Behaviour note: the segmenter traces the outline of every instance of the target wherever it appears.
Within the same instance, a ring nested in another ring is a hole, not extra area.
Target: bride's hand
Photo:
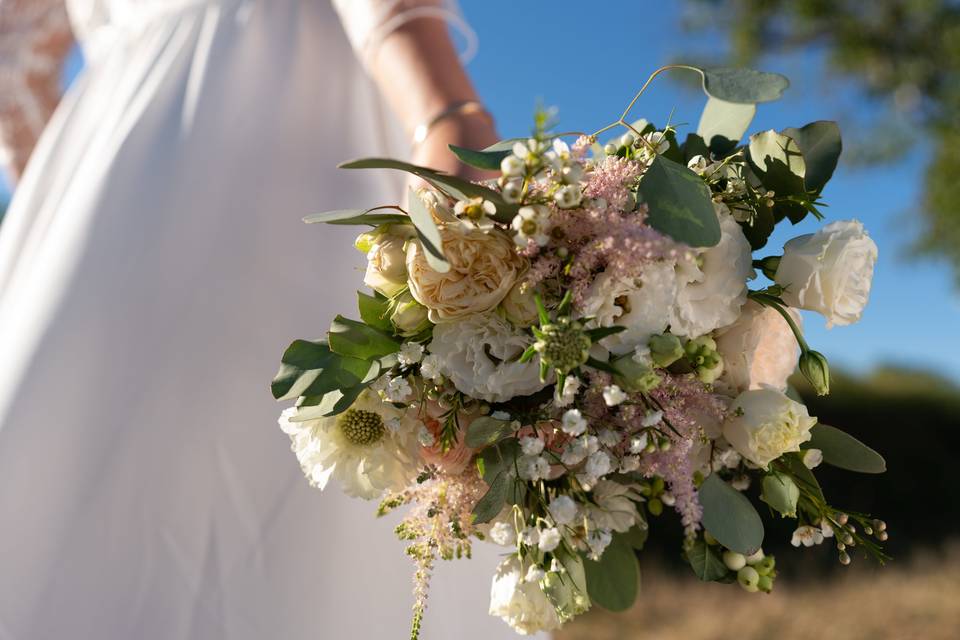
[[[463,164],[447,146],[451,144],[469,149],[480,150],[498,141],[492,118],[485,112],[454,114],[438,122],[431,127],[425,139],[414,147],[412,155],[412,163],[459,176],[474,181],[496,177],[498,173],[476,169]]]

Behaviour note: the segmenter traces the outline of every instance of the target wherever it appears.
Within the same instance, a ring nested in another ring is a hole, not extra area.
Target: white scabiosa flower
[[[723,425],[723,435],[739,454],[753,463],[764,468],[784,453],[800,451],[800,444],[811,439],[810,429],[817,423],[816,418],[809,416],[807,409],[804,405],[793,400],[778,390],[769,388],[745,391],[734,400],[729,416]]]
[[[869,299],[874,268],[878,255],[878,248],[858,220],[831,222],[816,233],[795,238],[787,242],[774,279],[784,290],[782,298],[790,306],[817,311],[827,319],[827,326],[846,325],[858,322]]]
[[[314,486],[324,490],[331,478],[335,479],[347,495],[368,499],[378,498],[385,490],[401,490],[415,478],[418,465],[417,450],[417,434],[420,424],[412,415],[380,400],[374,392],[364,391],[348,410],[338,415],[303,421],[293,421],[297,409],[289,409],[283,412],[279,421],[283,431],[290,436],[293,450],[306,476]]]
[[[557,630],[560,626],[560,620],[555,609],[541,589],[538,583],[524,580],[525,576],[520,559],[515,555],[511,555],[498,566],[492,582],[489,614],[502,619],[518,633],[522,635],[531,635],[536,633]]]
[[[756,275],[752,267],[751,248],[739,225],[733,218],[725,205],[715,204],[720,224],[721,238],[717,245],[697,251],[695,260],[678,261],[677,273],[680,283],[670,321],[671,333],[696,338],[732,323],[739,317],[741,309],[747,298],[747,281]]]
[[[596,278],[587,291],[580,310],[583,316],[593,318],[590,326],[608,327],[616,325],[627,327],[624,331],[605,338],[599,343],[617,355],[624,354],[646,345],[652,335],[664,332],[670,323],[671,312],[677,293],[677,276],[672,262],[656,262],[646,265],[639,278],[624,278],[615,272],[605,271]]]
[[[530,239],[539,246],[544,246],[549,243],[550,219],[550,209],[542,204],[521,207],[512,222],[512,227],[516,233],[514,237],[516,244],[522,247],[526,247]]]
[[[440,373],[451,380],[458,390],[472,397],[490,402],[503,402],[518,396],[530,395],[544,388],[548,384],[540,381],[538,357],[526,363],[517,362],[518,357],[531,343],[529,335],[496,313],[469,316],[459,321],[439,324],[434,329],[430,350],[432,355],[437,357]]]

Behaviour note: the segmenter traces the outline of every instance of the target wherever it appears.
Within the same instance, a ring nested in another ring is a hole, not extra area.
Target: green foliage
[[[744,68],[717,67],[700,69],[703,79],[703,89],[710,96],[730,103],[747,103],[751,104],[772,101],[780,98],[784,90],[789,87],[789,80],[784,76],[775,73],[763,72]]]
[[[329,347],[333,352],[342,356],[370,361],[399,351],[401,343],[389,335],[364,323],[338,315],[332,322],[328,336]]]
[[[390,300],[376,291],[372,296],[358,290],[358,308],[361,318],[366,325],[385,332],[392,333],[394,328],[390,320]]]
[[[518,480],[516,472],[516,461],[520,454],[520,446],[515,438],[502,441],[482,451],[480,457],[483,479],[490,487],[485,495],[478,502],[473,511],[476,523],[488,522],[498,515],[506,504],[517,504],[522,502],[526,491],[526,485]]]
[[[632,545],[620,534],[614,534],[613,539],[598,561],[585,559],[584,563],[587,591],[592,601],[611,611],[625,611],[635,602],[639,589],[639,566]]]
[[[356,209],[337,210],[306,216],[303,220],[306,224],[323,223],[338,225],[363,225],[378,226],[382,224],[401,223],[410,223],[409,217],[399,213],[374,213],[382,208],[368,210]]]
[[[637,197],[649,207],[648,222],[652,227],[678,241],[693,247],[707,247],[717,245],[721,235],[718,219],[714,211],[709,189],[700,177],[688,168],[658,155],[640,181]]]
[[[724,155],[731,152],[746,132],[756,112],[756,105],[730,102],[725,101],[710,97],[702,113],[696,133],[715,154]]]
[[[500,420],[487,416],[481,416],[470,423],[465,436],[465,444],[471,448],[478,449],[495,444],[513,433],[513,428],[510,421]]]
[[[706,478],[699,490],[699,497],[703,510],[702,522],[705,529],[725,547],[746,555],[750,555],[760,548],[763,541],[764,533],[763,524],[757,511],[745,496],[733,488],[715,473]]]
[[[499,170],[501,161],[511,153],[511,147],[507,146],[505,149],[497,150],[488,150],[478,151],[465,148],[451,144],[447,146],[457,156],[460,161],[469,166],[484,170]]]
[[[439,229],[432,215],[416,192],[411,188],[409,192],[409,214],[415,228],[429,266],[435,271],[442,273],[448,272],[450,267],[443,253],[442,240]]]
[[[808,124],[801,128],[789,128],[784,130],[783,134],[791,138],[797,145],[805,163],[804,185],[807,191],[819,193],[831,178],[839,160],[842,150],[842,144],[840,130],[837,124],[831,121],[817,121]]]
[[[884,473],[886,469],[886,463],[883,457],[875,451],[852,436],[839,429],[823,424],[817,424],[811,431],[812,439],[804,444],[802,448],[816,448],[822,451],[824,462],[840,468],[858,472],[871,474]]]
[[[296,340],[287,349],[282,356],[280,368],[271,385],[272,394],[278,401],[302,396],[322,395],[337,389],[351,388],[362,383],[371,369],[371,364],[364,360],[342,356],[331,351],[326,341],[316,341]]]
[[[701,581],[717,581],[726,577],[728,572],[727,568],[723,562],[719,550],[716,546],[709,545],[701,538],[694,541],[686,553],[690,565],[694,572]]]

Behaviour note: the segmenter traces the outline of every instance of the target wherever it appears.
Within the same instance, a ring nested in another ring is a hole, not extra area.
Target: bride
[[[335,171],[336,161],[360,155],[405,155],[403,142],[417,129],[413,161],[455,171],[446,142],[477,148],[494,141],[493,125],[458,62],[445,22],[464,27],[457,11],[436,0],[244,0],[66,0],[0,0],[0,134],[18,184],[0,240],[0,638],[191,639],[393,638],[408,625],[412,573],[388,522],[368,523],[375,505],[309,489],[279,428],[268,385],[288,336],[320,336],[334,311],[355,303],[347,287],[362,257],[351,252],[349,230],[302,226],[300,216],[323,209],[398,201],[397,176]],[[488,582],[496,558],[478,545],[479,559],[439,568],[424,637],[492,638],[510,635],[507,625],[486,615]],[[57,73],[73,32],[83,46],[86,68],[57,105]],[[386,112],[363,66],[400,121]]]

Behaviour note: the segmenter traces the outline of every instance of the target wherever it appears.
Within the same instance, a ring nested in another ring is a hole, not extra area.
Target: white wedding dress
[[[309,488],[275,420],[281,408],[270,398],[269,382],[290,339],[322,336],[334,312],[353,312],[362,258],[351,246],[356,230],[302,225],[300,216],[320,210],[395,202],[400,190],[396,175],[335,170],[342,158],[404,152],[384,145],[397,136],[353,53],[334,9],[325,0],[71,0],[69,17],[85,51],[86,66],[43,132],[0,230],[0,640],[229,640],[377,638],[405,638],[410,615],[412,567],[392,533],[394,522],[374,520],[375,504]],[[423,634],[426,639],[513,637],[507,625],[485,613],[497,550],[478,543],[476,560],[438,566]],[[395,3],[342,0],[339,5],[356,46],[386,25],[380,10]],[[17,63],[30,68],[30,38],[24,35],[24,55],[0,61],[0,81],[14,82]],[[0,0],[38,10],[52,0]],[[399,8],[416,12],[416,1]]]

